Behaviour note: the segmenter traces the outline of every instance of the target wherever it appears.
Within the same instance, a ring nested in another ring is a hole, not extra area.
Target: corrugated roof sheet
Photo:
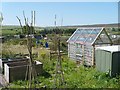
[[[120,45],[116,45],[112,46],[108,46],[98,47],[95,49],[99,50],[98,49],[107,51],[114,52],[120,51]]]

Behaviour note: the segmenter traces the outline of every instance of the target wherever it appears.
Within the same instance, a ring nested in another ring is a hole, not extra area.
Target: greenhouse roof
[[[98,27],[96,28],[78,28],[72,35],[68,40],[67,42],[70,42],[84,44],[91,44],[92,45],[96,43],[94,42],[101,43],[112,43],[112,42],[104,28]],[[101,33],[104,32],[103,34]],[[100,36],[101,35],[103,36]]]

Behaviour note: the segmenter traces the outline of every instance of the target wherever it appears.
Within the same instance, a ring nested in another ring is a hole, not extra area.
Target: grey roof
[[[98,49],[107,51],[112,52],[116,52],[120,51],[120,45],[116,45],[112,46],[107,46],[101,47],[97,47],[96,50],[98,50]]]

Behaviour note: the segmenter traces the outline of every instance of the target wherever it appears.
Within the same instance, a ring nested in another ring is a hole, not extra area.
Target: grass
[[[68,60],[70,59],[66,57],[68,56],[64,56],[62,61],[62,65],[64,74],[64,78],[65,82],[64,85],[60,86],[57,86],[57,88],[65,87],[68,88],[120,88],[120,76],[119,76],[115,78],[110,78],[108,74],[104,73],[98,72],[95,68],[91,67],[77,66],[75,62],[71,60]],[[46,53],[46,57],[44,59],[40,59],[41,62],[43,63],[45,72],[44,71],[43,75],[37,77],[37,79],[36,79],[38,83],[37,82],[36,87],[40,88],[44,87],[49,88],[55,88],[55,84],[54,82],[55,76],[54,78],[55,70],[55,65],[56,61],[55,57],[50,61]],[[10,88],[23,87],[27,87],[26,83],[28,82],[26,81],[16,81],[12,83],[11,82]]]
[[[8,35],[14,35],[20,32],[20,28],[19,30],[13,30],[15,29],[11,30],[9,30],[5,29],[7,30],[2,30],[2,34],[3,36]]]
[[[61,86],[58,85],[57,88],[65,87],[68,88],[120,88],[120,76],[113,78],[109,77],[109,75],[105,73],[98,72],[96,69],[97,68],[88,67],[90,68],[86,67],[77,65],[76,64],[73,60],[71,60],[66,56],[68,55],[64,55],[63,57],[62,55],[62,68],[63,68],[65,84]],[[54,84],[55,74],[55,70],[57,57],[55,56],[54,55],[50,61],[49,56],[49,50],[48,50],[44,48],[38,48],[34,47],[33,49],[33,53],[38,53],[38,57],[34,58],[37,60],[41,61],[43,64],[44,73],[36,78],[37,83],[36,87],[40,88],[43,87],[51,88],[55,88],[55,82]],[[6,53],[5,54],[11,55],[12,52],[12,54],[21,53],[28,53],[27,48],[25,45],[20,45],[6,44],[4,43],[3,47],[3,51],[4,49]],[[23,88],[28,87],[27,82],[29,81],[25,81],[17,80],[19,81],[14,81],[14,82],[10,84],[9,88]],[[18,49],[19,47],[19,51]]]
[[[64,85],[60,86],[58,84],[57,88],[65,87],[66,88],[120,88],[120,76],[115,77],[117,78],[112,78],[106,73],[102,73],[97,71],[96,68],[90,67],[89,68],[87,67],[76,65],[76,63],[72,60],[71,60],[66,56],[68,55],[64,55],[63,57],[62,55],[62,64],[64,75]],[[55,56],[53,56],[52,60],[49,60],[49,50],[48,50],[44,48],[39,48],[33,47],[33,53],[38,53],[38,57],[34,58],[42,62],[43,64],[44,73],[40,76],[36,77],[36,81],[37,81],[36,87],[40,88],[44,87],[43,88],[47,87],[48,88],[55,88],[55,82],[54,84],[55,74],[55,69],[57,57]],[[27,48],[25,45],[15,44],[16,45],[10,44],[12,42],[4,44],[3,45],[5,49],[6,47],[6,50],[7,54],[11,55],[10,53],[12,52],[13,54],[18,53],[18,54],[21,53],[23,54],[28,53]],[[9,88],[23,88],[28,87],[27,82],[28,84],[28,81],[24,81],[18,80],[19,81],[14,81],[12,84],[11,82]],[[32,81],[33,85],[35,85],[34,82],[33,83]],[[18,49],[19,47],[19,51]]]
[[[120,35],[120,31],[118,32],[112,32],[113,35]]]

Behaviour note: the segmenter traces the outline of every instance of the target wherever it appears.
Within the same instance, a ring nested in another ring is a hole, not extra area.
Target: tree
[[[22,34],[26,35],[31,34],[35,34],[35,31],[33,26],[29,26],[28,24],[25,26],[23,26],[23,30]],[[26,29],[26,27],[27,27],[27,28]]]
[[[118,31],[120,31],[120,28],[118,28]]]
[[[27,20],[26,19],[24,12],[23,10],[23,14],[25,22],[25,26],[22,26],[21,21],[17,16],[17,18],[19,21],[20,25],[22,29],[22,32],[20,33],[28,35],[27,36],[27,46],[29,54],[29,60],[28,64],[28,68],[27,72],[29,72],[25,74],[27,74],[26,77],[28,76],[29,80],[29,84],[28,82],[29,86],[27,87],[31,88],[32,86],[32,80],[35,80],[36,75],[35,66],[34,67],[35,63],[33,62],[32,53],[32,45],[33,47],[32,43],[33,41],[32,40],[32,36],[31,35],[35,33],[34,31],[33,22],[35,26],[35,11],[33,12],[34,11],[31,12],[32,16],[31,25],[29,25]],[[33,20],[33,13],[34,15],[34,23]]]
[[[115,31],[115,28],[112,28],[112,31]]]

